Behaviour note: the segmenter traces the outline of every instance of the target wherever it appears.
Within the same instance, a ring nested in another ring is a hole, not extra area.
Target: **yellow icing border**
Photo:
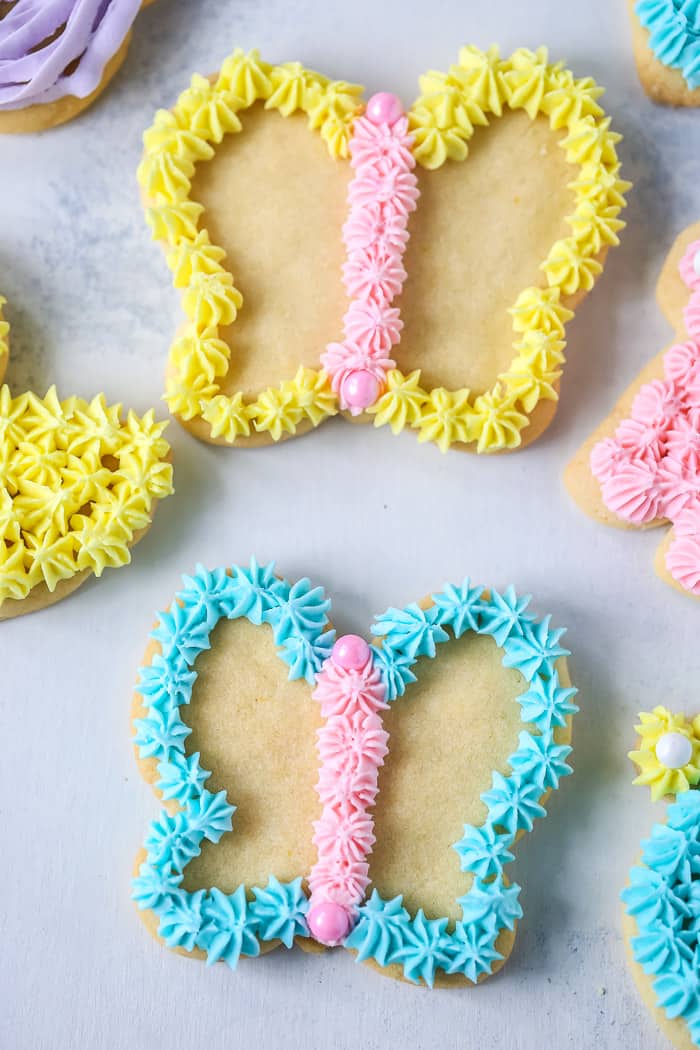
[[[564,360],[564,325],[573,315],[561,298],[590,290],[602,269],[598,256],[617,241],[628,183],[620,179],[616,147],[619,138],[596,100],[603,92],[591,78],[577,79],[561,63],[550,65],[546,48],[533,52],[521,48],[502,61],[497,48],[464,47],[447,73],[430,72],[419,79],[421,94],[408,113],[416,160],[427,169],[436,169],[448,160],[464,160],[475,126],[488,124],[488,113],[499,117],[505,108],[546,115],[553,130],[567,131],[560,144],[568,161],[581,169],[574,183],[575,211],[567,219],[572,234],[554,243],[542,267],[547,286],[524,289],[511,309],[516,353],[507,372],[498,376],[491,390],[471,399],[470,390],[422,389],[419,370],[407,376],[397,369],[389,373],[387,390],[369,410],[376,426],[388,424],[396,434],[406,426],[419,430],[419,441],[433,440],[444,452],[454,442],[475,443],[478,453],[514,448],[521,444],[521,433],[540,400],[558,400],[557,385]],[[196,161],[214,156],[211,144],[242,128],[237,113],[259,100],[286,116],[299,110],[307,114],[310,127],[319,130],[333,158],[347,158],[353,119],[362,110],[361,87],[332,81],[295,63],[273,66],[263,62],[257,52],[235,52],[224,64],[215,83],[196,75],[172,111],[160,110],[144,138],[145,153],[137,175],[148,202],[147,218],[155,239],[165,242],[175,286],[182,289],[188,328],[171,348],[165,398],[171,411],[186,421],[201,417],[210,425],[212,438],[231,442],[254,431],[268,432],[275,441],[294,432],[301,422],[315,426],[339,409],[325,371],[300,368],[295,377],[261,393],[253,402],[222,394],[218,380],[228,372],[232,351],[218,336],[219,326],[233,323],[244,299],[222,264],[224,253],[198,225],[203,207],[188,198]]]
[[[124,423],[120,421],[121,405],[108,406],[102,393],[89,402],[74,396],[60,403],[53,385],[43,399],[29,391],[13,398],[7,384],[0,387],[0,608],[5,599],[22,600],[41,582],[53,593],[59,582],[87,569],[99,577],[105,568],[128,564],[135,534],[149,525],[152,503],[172,493],[172,466],[166,460],[170,450],[162,434],[168,422],[155,422],[152,409],[141,418],[130,411]],[[0,297],[0,356],[8,352],[7,334],[10,326],[3,320],[1,307],[5,300]]]

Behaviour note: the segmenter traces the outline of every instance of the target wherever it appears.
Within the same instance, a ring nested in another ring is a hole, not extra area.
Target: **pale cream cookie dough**
[[[341,945],[385,975],[429,986],[474,985],[502,968],[512,948],[520,915],[519,890],[506,873],[516,841],[545,815],[548,795],[568,773],[573,699],[560,632],[528,612],[528,599],[472,586],[468,581],[376,618],[373,646],[356,635],[334,638],[325,592],[305,579],[292,584],[253,560],[250,565],[208,571],[199,566],[158,620],[145,654],[132,710],[139,769],[164,803],[137,857],[132,895],[150,932],[173,950],[236,968],[240,959],[295,944],[313,950]]]
[[[7,0],[0,4],[0,133],[25,133],[42,131],[73,119],[96,100],[123,64],[131,38],[131,27],[141,7],[146,6],[154,0],[47,0],[40,4],[27,0]]]
[[[676,240],[664,264],[656,290],[660,308],[676,333],[674,342],[650,361],[622,396],[617,405],[589,437],[566,468],[564,480],[571,495],[585,512],[606,524],[627,528],[651,528],[673,524],[656,553],[655,568],[662,579],[684,593],[700,596],[700,352],[700,296],[700,222],[686,229]]]
[[[692,107],[700,105],[700,84],[697,74],[700,69],[697,58],[700,53],[700,5],[676,0],[656,0],[652,3],[643,1],[644,25],[638,12],[640,0],[627,0],[631,24],[633,51],[638,74],[645,91],[654,102],[673,106]],[[688,70],[691,82],[684,73],[684,66]],[[688,10],[688,14],[683,13],[682,6]]]
[[[541,434],[556,411],[564,360],[565,326],[600,274],[609,248],[617,244],[627,185],[620,177],[616,135],[598,102],[602,91],[591,78],[578,79],[560,63],[550,63],[546,49],[517,51],[502,60],[496,48],[463,47],[456,66],[420,77],[420,96],[407,111],[396,96],[381,91],[365,104],[359,86],[331,80],[294,62],[273,65],[236,50],[209,79],[196,74],[171,110],[159,110],[146,134],[138,177],[153,237],[163,244],[187,320],[170,348],[165,397],[172,412],[196,437],[219,444],[248,446],[276,442],[304,433],[338,412],[358,421],[416,431],[418,440],[481,452],[507,451],[526,445]]]

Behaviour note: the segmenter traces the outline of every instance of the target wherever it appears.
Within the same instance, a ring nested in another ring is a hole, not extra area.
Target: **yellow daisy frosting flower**
[[[640,772],[632,783],[650,786],[652,800],[656,801],[667,795],[675,795],[700,782],[700,716],[690,723],[683,714],[674,714],[660,704],[650,713],[640,713],[640,724],[635,727],[640,736],[639,749],[629,752],[628,756]]]

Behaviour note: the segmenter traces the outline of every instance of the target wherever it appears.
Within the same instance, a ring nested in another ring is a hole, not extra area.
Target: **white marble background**
[[[129,569],[108,573],[56,609],[5,624],[0,630],[0,826],[5,857],[0,925],[0,1044],[5,1050],[187,1048],[329,1047],[548,1050],[570,1047],[656,1050],[665,1044],[641,1005],[626,968],[617,897],[640,841],[663,810],[630,784],[634,715],[660,702],[694,711],[700,707],[699,609],[658,581],[651,567],[657,537],[606,530],[581,516],[562,488],[561,470],[579,444],[669,333],[652,297],[657,273],[675,234],[700,214],[700,115],[653,108],[636,82],[623,1],[439,0],[425,6],[398,0],[160,0],[139,17],[127,63],[107,94],[78,121],[44,135],[0,139],[0,288],[8,297],[14,349],[7,379],[15,390],[57,383],[62,394],[105,392],[141,410],[158,402],[167,347],[181,312],[159,250],[149,239],[134,183],[142,133],[157,106],[171,102],[193,71],[210,72],[234,46],[259,46],[271,60],[299,59],[323,71],[413,98],[418,73],[450,64],[461,43],[550,46],[551,54],[607,85],[606,102],[625,138],[620,155],[635,184],[622,248],[612,254],[604,279],[571,326],[561,412],[544,438],[525,454],[489,459],[439,452],[408,437],[332,421],[321,432],[278,448],[239,453],[204,447],[173,423],[177,494],[164,505]],[[466,573],[481,582],[533,591],[537,609],[570,626],[571,668],[581,692],[573,777],[552,800],[550,818],[522,843],[514,869],[526,913],[505,973],[476,990],[429,993],[383,979],[341,952],[319,958],[281,952],[231,973],[223,966],[210,970],[159,948],[144,930],[128,897],[132,858],[159,806],[136,772],[129,736],[130,693],[153,613],[170,600],[182,571],[248,558],[252,549],[291,576],[309,574],[330,589],[338,628],[362,632],[387,604],[402,604]]]

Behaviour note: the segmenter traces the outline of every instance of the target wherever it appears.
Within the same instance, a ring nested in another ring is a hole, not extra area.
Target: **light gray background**
[[[561,470],[580,443],[669,334],[653,298],[657,274],[675,234],[699,215],[700,114],[653,108],[636,82],[623,1],[444,0],[422,5],[396,0],[160,1],[139,17],[126,66],[99,103],[73,123],[44,135],[1,139],[0,289],[8,296],[13,350],[8,379],[15,391],[57,383],[62,395],[98,391],[142,410],[159,402],[167,347],[181,315],[177,294],[143,220],[135,180],[142,133],[157,106],[170,104],[192,71],[211,72],[234,46],[259,46],[270,61],[298,59],[325,72],[413,98],[419,73],[454,62],[460,44],[499,41],[504,51],[548,42],[551,54],[608,86],[605,101],[625,139],[621,149],[626,175],[635,182],[622,249],[613,252],[604,278],[569,329],[569,358],[558,419],[531,451],[494,459],[441,453],[409,437],[333,421],[315,434],[278,448],[238,452],[205,447],[172,424],[177,493],[163,507],[129,568],[91,582],[60,607],[4,624],[0,630],[0,824],[4,855],[0,937],[0,1044],[3,1050],[209,1046],[211,1050],[286,1046],[537,1050],[572,1046],[655,1050],[665,1044],[638,999],[625,963],[617,897],[641,840],[663,810],[630,785],[634,714],[661,702],[695,712],[700,706],[699,609],[656,579],[651,562],[658,536],[610,531],[584,518],[562,489]],[[484,583],[533,591],[537,609],[570,626],[571,665],[583,707],[575,730],[575,775],[552,800],[550,817],[521,845],[515,867],[526,915],[505,973],[475,990],[430,993],[381,978],[340,951],[320,958],[281,952],[231,973],[223,965],[210,970],[158,947],[144,930],[128,897],[132,858],[159,806],[136,772],[129,737],[130,693],[153,615],[199,559],[211,566],[246,559],[253,550],[291,576],[308,574],[329,588],[339,629],[364,632],[375,613],[468,574]]]

